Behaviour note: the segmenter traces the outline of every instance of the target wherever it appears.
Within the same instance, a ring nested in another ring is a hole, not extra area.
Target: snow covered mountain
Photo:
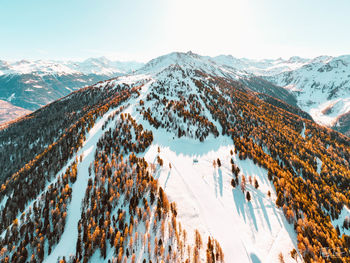
[[[88,59],[82,62],[76,62],[68,61],[64,62],[52,61],[30,61],[24,60],[11,63],[0,60],[0,99],[7,101],[17,106],[31,110],[35,110],[80,88],[113,77],[130,73],[134,70],[139,68],[138,73],[147,72],[159,72],[168,66],[177,64],[183,67],[193,67],[203,72],[217,76],[224,77],[240,81],[254,91],[272,96],[297,108],[297,102],[293,95],[288,91],[252,74],[252,72],[247,71],[247,60],[238,60],[230,56],[226,57],[222,56],[214,58],[203,56],[189,52],[186,53],[174,52],[152,60],[145,65],[135,62],[113,62],[103,57]],[[258,65],[264,66],[267,62],[258,62]],[[301,63],[301,62],[294,59],[295,63]]]
[[[210,73],[214,75],[236,79],[238,79],[247,75],[247,73],[241,71],[233,67],[226,65],[217,64],[211,57],[203,56],[194,53],[190,51],[186,53],[179,52],[175,52],[161,56],[151,60],[144,66],[137,71],[137,73],[156,73],[161,71],[165,69],[171,65],[178,65],[184,68],[196,69],[203,72]]]
[[[320,124],[325,125],[346,134],[350,133],[350,115],[349,56],[332,57],[328,56],[323,56],[312,59],[303,58],[295,56],[288,59],[271,59],[255,60],[223,55],[215,57],[202,56],[189,52],[185,53],[175,52],[156,58],[145,64],[134,62],[116,62],[108,60],[104,57],[88,59],[82,62],[32,61],[23,60],[11,63],[4,61],[0,61],[0,99],[7,101],[17,106],[31,110],[35,110],[80,88],[109,78],[131,73],[136,70],[138,74],[159,72],[171,65],[178,65],[184,68],[194,68],[205,73],[240,81],[252,90],[278,99],[294,107],[294,113],[304,111]]]
[[[37,60],[39,61],[24,60],[13,62],[0,61],[0,99],[7,101],[17,106],[30,110],[35,110],[49,103],[69,94],[73,91],[100,81],[125,74],[130,73],[143,65],[142,63],[134,62],[125,62],[111,61],[103,57],[98,58],[91,58],[81,62],[67,61],[49,61]]]
[[[316,122],[333,128],[346,134],[350,135],[350,123],[348,115],[350,114],[350,56],[342,56],[338,57],[320,57],[312,60],[300,67],[295,69],[266,77],[267,80],[288,90],[296,97],[298,106],[305,111],[309,113]]]
[[[0,131],[0,233],[1,261],[70,262],[282,262],[324,262],[337,251],[339,262],[348,262],[350,258],[347,253],[350,242],[350,233],[345,221],[350,205],[348,187],[350,183],[350,139],[337,132],[323,127],[294,113],[285,102],[253,90],[242,82],[243,73],[201,58],[191,53],[174,53],[153,60],[135,73],[103,81],[75,92],[40,109]]]
[[[342,56],[336,57],[326,56],[322,56],[311,59],[296,57],[292,57],[287,60],[281,58],[275,59],[252,60],[243,58],[241,59],[230,56],[223,55],[212,58],[217,64],[231,67],[244,72],[259,76],[271,83],[284,88],[295,98],[293,103],[293,99],[289,99],[288,104],[297,105],[303,110],[310,114],[317,123],[333,128],[345,134],[350,135],[350,65],[350,56]],[[274,96],[272,92],[268,95]]]
[[[257,76],[266,75],[273,75],[281,73],[286,71],[290,71],[301,67],[306,64],[310,62],[310,59],[303,58],[295,56],[287,60],[281,58],[277,59],[266,59],[258,60],[243,58],[236,58],[230,55],[219,55],[221,56],[214,57],[213,60],[220,65],[224,65],[232,67],[237,69],[243,71],[253,74]]]
[[[24,60],[12,62],[0,61],[0,75],[18,74],[35,74],[43,76],[48,75],[62,75],[83,74],[87,75],[92,74],[110,76],[117,74],[124,74],[129,73],[143,66],[143,63],[135,62],[128,62],[112,61],[103,56],[98,58],[90,58],[84,61],[65,61],[43,60]]]
[[[171,65],[177,65],[184,69],[194,69],[211,75],[239,81],[251,90],[274,97],[291,105],[297,107],[296,100],[294,96],[288,91],[245,70],[237,64],[224,63],[218,59],[205,56],[201,56],[190,51],[186,53],[175,52],[156,58],[150,61],[143,67],[139,69],[136,73],[140,74],[145,73],[151,73],[160,72]]]

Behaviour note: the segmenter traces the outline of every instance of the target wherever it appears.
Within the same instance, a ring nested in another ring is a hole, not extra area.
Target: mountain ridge
[[[350,127],[348,123],[339,121],[342,116],[349,114],[350,110],[349,102],[350,98],[350,55],[332,58],[328,58],[324,61],[320,61],[316,59],[309,63],[295,70],[283,72],[273,76],[266,76],[265,79],[289,90],[296,97],[299,107],[310,114],[316,122],[341,131],[349,136],[350,132]]]
[[[223,77],[231,78],[235,80],[239,80],[253,90],[276,98],[284,101],[293,106],[296,106],[310,115],[318,123],[350,135],[350,125],[347,117],[350,113],[350,105],[349,101],[350,87],[350,55],[344,55],[335,57],[329,56],[320,56],[313,58],[302,58],[295,56],[288,59],[267,59],[257,60],[242,58],[243,59],[236,58],[230,55],[222,55],[214,57],[201,56],[190,51],[186,53],[175,52],[159,57],[150,61],[142,68],[138,72],[150,70],[153,66],[155,71],[168,65],[177,64],[184,66],[196,67],[202,71],[208,73]]]
[[[62,75],[63,74],[85,74],[83,75],[96,74],[108,76],[115,74],[128,73],[141,67],[144,63],[133,61],[116,61],[110,60],[105,57],[98,57],[94,58],[90,58],[82,61],[67,60],[63,61],[55,60],[23,60],[11,62],[0,60],[0,75],[11,74],[29,74],[34,73],[43,75],[50,74]]]
[[[88,59],[82,62],[71,62],[67,61],[60,64],[53,62],[47,63],[49,68],[45,69],[45,62],[40,62],[38,66],[33,62],[25,60],[13,63],[20,69],[23,64],[22,74],[0,75],[0,99],[9,101],[13,104],[30,110],[34,110],[79,88],[107,79],[121,75],[138,74],[149,74],[163,70],[172,65],[178,65],[185,68],[196,69],[209,74],[240,81],[254,91],[274,97],[302,110],[309,114],[317,122],[347,134],[350,132],[350,125],[347,117],[350,112],[349,100],[350,88],[348,79],[350,75],[349,63],[350,56],[346,55],[337,57],[323,56],[309,59],[295,56],[288,59],[267,59],[257,60],[236,58],[230,55],[222,55],[214,57],[203,56],[190,52],[173,52],[153,59],[145,64],[132,62],[113,62],[104,57]],[[0,71],[6,72],[3,70],[12,66],[5,61],[1,61]]]
[[[67,61],[50,61],[39,60],[35,61],[31,60],[23,60],[11,63],[3,61],[0,62],[0,99],[7,101],[16,106],[31,110],[35,110],[49,103],[69,94],[73,91],[100,81],[125,74],[131,72],[144,64],[136,62],[125,62],[111,61],[103,57],[99,58],[91,58],[81,62]]]

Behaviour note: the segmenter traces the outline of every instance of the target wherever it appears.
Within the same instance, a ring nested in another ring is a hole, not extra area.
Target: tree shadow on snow
[[[282,221],[283,226],[282,228],[286,229],[287,232],[295,248],[297,248],[298,244],[297,241],[297,237],[296,233],[292,224],[289,224],[286,218],[280,208]],[[301,258],[301,255],[297,249],[299,257]],[[277,207],[276,209],[278,209]]]
[[[254,226],[256,230],[257,232],[258,230],[258,228],[256,218],[253,207],[251,202],[248,202],[248,206],[250,214],[254,224]]]
[[[252,254],[251,252],[250,257],[252,261],[252,263],[261,263],[261,261],[257,255],[253,253]]]
[[[263,200],[261,196],[262,195],[256,195],[259,203],[259,205],[261,208],[266,222],[269,228],[270,232],[272,231],[271,225],[268,214],[266,210],[265,203],[264,205]],[[258,190],[256,190],[260,192],[262,191]]]
[[[172,171],[169,171],[165,182],[164,185],[164,189],[165,189],[170,176],[170,172]]]
[[[243,216],[244,222],[246,222],[245,211],[244,205],[245,201],[245,198],[241,191],[237,189],[232,189],[233,198],[235,203],[236,209],[238,213],[238,214]]]
[[[219,168],[218,171],[218,176],[219,174],[218,179],[218,183],[221,197],[222,195],[223,197],[223,177],[221,168]]]
[[[260,183],[261,182],[267,184],[269,183],[267,175],[267,170],[266,170],[263,168],[258,166],[258,164],[254,164],[254,162],[252,160],[248,159],[244,160],[240,160],[238,157],[238,154],[235,154],[233,157],[235,164],[237,164],[241,170],[242,174],[243,174],[248,178],[249,176],[256,177]]]
[[[216,138],[215,139],[213,135],[209,135],[202,143],[197,139],[192,139],[184,137],[179,138],[176,136],[174,136],[174,140],[163,128],[155,129],[150,127],[153,133],[154,139],[154,143],[166,148],[167,147],[178,155],[180,154],[192,156],[201,156],[206,154],[212,151],[217,151],[220,147],[234,144],[231,138],[227,136],[221,136]],[[146,127],[149,125],[145,125]]]
[[[216,193],[218,192],[217,189],[217,176],[215,170],[214,169],[213,175],[214,185],[215,191],[215,195],[217,199],[218,194]]]
[[[161,170],[160,168],[157,169],[156,167],[156,170],[153,174],[154,179],[159,179],[160,178]]]

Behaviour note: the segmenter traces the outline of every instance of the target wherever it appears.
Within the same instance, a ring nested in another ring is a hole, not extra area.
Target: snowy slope
[[[166,167],[159,173],[159,179],[170,198],[178,203],[179,217],[188,229],[197,228],[206,236],[211,235],[215,236],[222,246],[227,262],[274,262],[278,262],[278,254],[282,252],[287,261],[291,262],[288,252],[296,247],[296,236],[291,225],[287,223],[281,210],[276,207],[274,194],[270,200],[267,195],[268,190],[273,191],[271,185],[267,179],[267,172],[253,164],[252,161],[241,162],[237,165],[246,176],[257,177],[260,183],[260,189],[256,189],[251,185],[246,189],[252,193],[252,202],[247,202],[243,193],[239,188],[233,189],[230,184],[232,177],[230,170],[230,151],[234,147],[221,138],[225,145],[215,149],[200,145],[209,151],[198,155],[194,150],[192,154],[172,151],[172,144],[154,144],[146,154],[146,159],[150,161],[155,160],[158,145],[161,151],[160,155],[166,163],[170,163],[173,168]],[[214,168],[211,162],[218,157],[223,163],[222,168]],[[195,143],[186,142],[188,150],[197,148]],[[199,163],[193,163],[194,158]],[[236,162],[238,157],[234,156]]]
[[[332,220],[332,223],[335,228],[338,227],[340,231],[340,235],[347,234],[345,235],[350,235],[350,210],[348,207],[344,206],[342,210],[340,215],[339,215],[338,219],[336,219]],[[346,228],[345,229],[344,224],[346,220],[348,223],[348,228]]]
[[[274,75],[266,77],[266,79],[276,84],[285,88],[293,93],[297,99],[300,108],[309,113],[316,122],[326,126],[333,127],[337,125],[338,117],[349,112],[350,108],[349,99],[350,101],[350,56],[341,56],[339,57],[320,57],[312,60],[301,67]]]
[[[139,104],[140,100],[146,101],[147,95],[157,86],[157,82],[165,82],[164,69],[162,74],[150,74],[145,78],[150,79],[141,89],[141,96],[124,111],[129,113],[147,129],[152,130],[155,139],[152,145],[143,155],[149,163],[155,163],[159,155],[164,161],[164,166],[155,175],[167,193],[171,201],[175,201],[178,205],[178,216],[184,226],[188,229],[198,229],[206,239],[208,235],[214,236],[220,243],[225,255],[225,262],[278,262],[278,256],[281,252],[287,262],[293,262],[289,254],[292,249],[296,248],[296,236],[292,226],[285,219],[282,210],[276,207],[275,202],[276,198],[273,187],[267,178],[267,171],[259,167],[249,160],[241,161],[237,155],[231,156],[229,150],[235,150],[231,139],[221,135],[216,138],[211,135],[202,143],[197,140],[186,138],[178,138],[162,128],[156,129],[149,124],[138,111],[135,105]],[[233,177],[230,168],[230,161],[231,157],[246,177],[256,177],[260,185],[259,189],[255,189],[251,184],[246,189],[252,193],[252,203],[247,202],[243,193],[238,187],[233,189],[230,182]],[[131,77],[121,77],[113,84],[128,83],[133,80],[140,80],[136,75]],[[221,159],[222,164],[221,168],[213,168],[213,160]],[[166,84],[168,89],[172,90],[172,85],[176,85],[176,77],[173,84]],[[267,194],[268,190],[272,193],[270,198]],[[172,74],[177,77],[176,71]],[[216,121],[215,125],[221,126]],[[194,85],[189,81],[188,85]],[[151,106],[155,112],[155,106]]]
[[[77,154],[77,156],[82,155],[82,161],[78,165],[78,171],[77,180],[72,189],[72,200],[68,208],[66,226],[59,243],[53,250],[51,254],[46,257],[45,262],[55,262],[60,257],[75,254],[78,231],[77,227],[81,214],[81,207],[85,192],[81,189],[86,189],[89,177],[88,169],[91,163],[93,162],[96,149],[96,145],[99,139],[103,135],[102,126],[110,115],[112,115],[117,110],[109,110],[103,117],[99,119],[90,131],[82,148]],[[75,161],[73,157],[71,161]]]

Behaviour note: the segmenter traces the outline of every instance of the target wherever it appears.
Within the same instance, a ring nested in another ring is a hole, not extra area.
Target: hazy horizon
[[[214,2],[209,0],[176,1],[156,0],[143,1],[137,0],[132,2],[111,0],[99,1],[87,0],[67,1],[69,0],[56,1],[34,0],[36,1],[15,0],[2,3],[0,11],[0,24],[5,26],[0,27],[0,35],[4,41],[0,41],[1,59],[14,61],[23,59],[82,60],[87,58],[105,56],[113,60],[128,61],[132,60],[146,62],[153,58],[175,51],[187,52],[191,50],[195,53],[211,56],[227,54],[240,58],[259,59],[265,58],[272,59],[296,56],[312,58],[323,55],[337,56],[349,53],[350,37],[342,29],[350,27],[350,20],[347,12],[350,8],[350,2],[345,0],[334,1],[320,0],[301,1],[257,0],[219,0]]]
[[[219,54],[214,56],[210,56],[205,54],[201,54],[190,50],[188,51],[176,51],[170,52],[163,54],[158,55],[150,59],[145,60],[139,59],[129,59],[131,60],[123,59],[119,59],[115,57],[111,57],[107,55],[95,56],[73,59],[75,58],[64,58],[60,59],[50,58],[39,59],[25,58],[25,57],[18,59],[10,59],[8,60],[0,58],[0,60],[15,63],[23,60],[30,61],[44,61],[67,62],[83,62],[90,59],[98,59],[105,58],[112,62],[118,62],[143,63],[145,64],[154,59],[158,57],[165,56],[172,53],[176,52],[183,53],[191,52],[204,57],[214,57],[223,55],[226,56],[232,56],[238,59],[246,59],[254,61],[273,60],[281,59],[285,60],[289,60],[293,57],[299,57],[303,59],[308,59],[312,60],[318,57],[327,56],[333,57],[346,56],[350,55],[350,51],[348,54],[342,54],[335,56],[330,55],[326,54],[321,54],[317,56],[306,57],[304,56],[299,56],[298,54],[286,57],[279,57],[271,58],[273,57],[259,58],[238,57],[231,54]]]

